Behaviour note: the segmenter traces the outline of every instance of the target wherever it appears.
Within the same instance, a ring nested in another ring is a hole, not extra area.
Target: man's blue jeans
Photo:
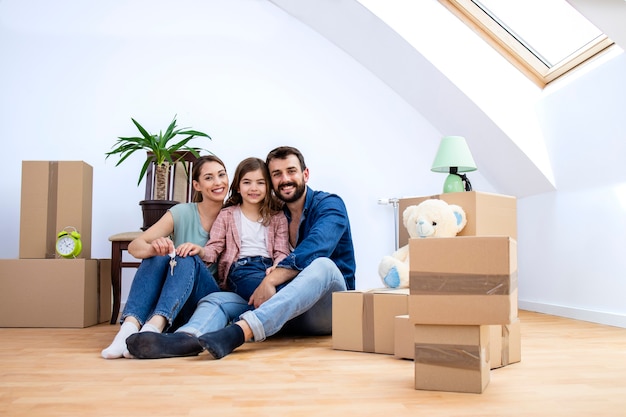
[[[179,328],[176,332],[184,332],[197,336],[223,328],[229,323],[238,319],[245,320],[252,330],[255,341],[261,341],[279,331],[290,320],[291,330],[310,335],[326,335],[332,332],[332,292],[346,290],[346,284],[343,276],[335,264],[329,258],[318,258],[302,271],[292,280],[279,288],[276,294],[256,309],[249,305],[247,300],[234,293],[228,292],[212,293],[200,300],[197,309],[187,324]]]
[[[221,291],[212,275],[204,263],[198,256],[176,257],[176,264],[172,275],[169,263],[171,258],[166,255],[143,259],[135,275],[121,319],[122,323],[126,317],[132,316],[142,325],[155,315],[160,315],[166,318],[168,323],[166,330],[172,331],[189,320],[193,313],[199,300],[208,294]]]

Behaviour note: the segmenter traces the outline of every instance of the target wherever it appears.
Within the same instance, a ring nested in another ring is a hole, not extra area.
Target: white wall
[[[376,271],[378,259],[394,250],[393,208],[377,204],[378,198],[438,194],[444,177],[429,170],[440,133],[380,81],[330,43],[268,2],[247,0],[177,1],[110,1],[97,4],[71,0],[53,2],[5,0],[0,3],[0,124],[5,148],[12,152],[3,166],[0,187],[4,200],[0,210],[3,221],[2,258],[18,258],[21,160],[83,160],[94,167],[92,257],[110,257],[109,235],[141,226],[139,202],[144,188],[135,186],[142,160],[140,155],[115,168],[116,159],[103,159],[117,137],[136,134],[130,118],[134,117],[149,130],[164,129],[176,113],[180,124],[208,132],[214,138],[207,148],[224,159],[231,173],[239,160],[252,155],[263,157],[275,146],[289,143],[303,150],[311,170],[310,186],[342,195],[349,209],[357,255],[359,288],[381,286]],[[471,176],[474,186],[490,187],[478,171]]]
[[[525,282],[520,287],[521,306],[540,311],[626,327],[626,255],[626,172],[623,167],[626,156],[626,126],[624,115],[626,107],[626,55],[622,55],[589,72],[547,90],[537,109],[554,167],[558,191],[519,200],[519,240],[520,276],[525,276]]]

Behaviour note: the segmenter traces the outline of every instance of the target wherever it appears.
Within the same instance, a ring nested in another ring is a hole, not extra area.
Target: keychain
[[[176,251],[174,250],[170,253],[169,254],[170,258],[171,258],[169,263],[170,267],[170,272],[173,277],[173,270],[177,263],[175,259],[176,253]]]

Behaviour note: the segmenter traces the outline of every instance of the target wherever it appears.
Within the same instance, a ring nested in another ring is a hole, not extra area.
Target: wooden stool
[[[121,300],[121,286],[122,268],[138,268],[140,264],[140,261],[128,262],[123,261],[123,251],[127,251],[129,243],[143,233],[140,230],[135,232],[128,232],[120,233],[110,236],[108,240],[112,242],[111,267],[111,279],[113,295],[113,303],[110,324],[116,324],[119,313]]]

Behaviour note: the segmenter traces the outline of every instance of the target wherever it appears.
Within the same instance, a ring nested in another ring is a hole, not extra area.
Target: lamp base
[[[461,192],[465,192],[465,187],[462,179],[459,175],[455,174],[449,174],[444,182],[443,193]]]

